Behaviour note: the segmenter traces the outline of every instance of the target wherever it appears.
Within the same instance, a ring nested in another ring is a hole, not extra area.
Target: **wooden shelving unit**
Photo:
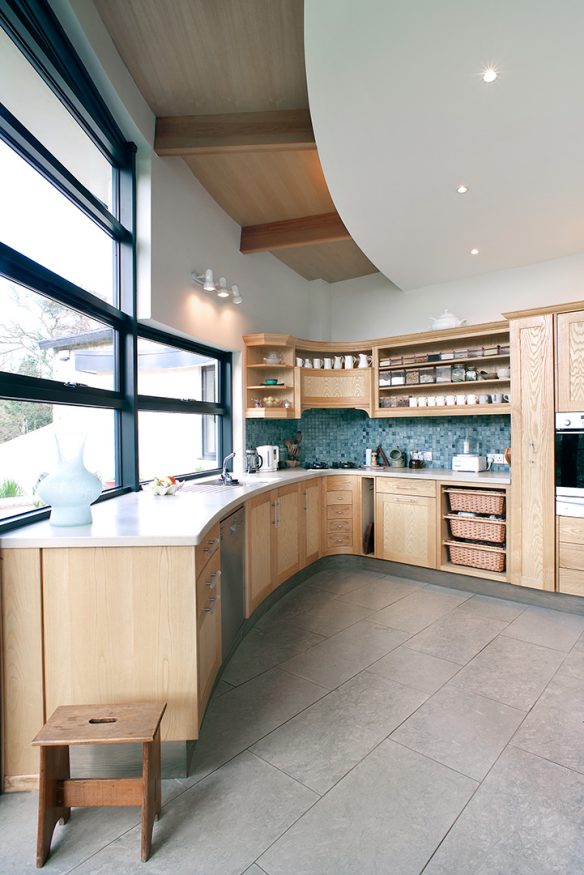
[[[245,371],[244,402],[246,418],[282,419],[297,418],[300,414],[297,404],[297,393],[295,385],[295,369],[294,365],[295,347],[295,338],[278,334],[258,334],[244,337],[245,345]],[[279,385],[266,385],[265,379],[277,379]],[[271,405],[268,400],[273,398],[278,403]],[[274,361],[266,361],[270,356],[278,358]]]

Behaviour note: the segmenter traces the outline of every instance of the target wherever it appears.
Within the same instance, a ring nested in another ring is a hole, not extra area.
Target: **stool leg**
[[[60,821],[66,823],[69,818],[70,810],[59,804],[59,792],[62,788],[62,781],[69,778],[69,746],[40,746],[39,803],[36,863],[37,867],[42,867],[49,856],[51,841],[55,825]]]
[[[143,744],[143,789],[141,825],[141,858],[142,862],[146,862],[150,855],[153,823],[156,812],[156,804],[154,756],[154,742],[148,742]]]

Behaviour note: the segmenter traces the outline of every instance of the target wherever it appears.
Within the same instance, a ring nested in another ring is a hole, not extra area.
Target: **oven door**
[[[556,431],[556,510],[559,515],[584,517],[584,430]]]

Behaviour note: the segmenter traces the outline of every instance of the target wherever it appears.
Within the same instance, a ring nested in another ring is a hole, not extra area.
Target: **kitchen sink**
[[[181,491],[184,493],[192,493],[190,492],[200,493],[222,491],[230,491],[234,489],[241,488],[254,487],[268,484],[271,481],[259,480],[240,481],[237,483],[231,483],[225,484],[221,481],[217,480],[216,481],[198,482],[189,482],[184,485]]]

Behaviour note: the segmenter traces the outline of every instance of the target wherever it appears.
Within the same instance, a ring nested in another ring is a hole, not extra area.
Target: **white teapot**
[[[466,324],[466,320],[460,319],[452,313],[445,309],[439,317],[429,317],[431,322],[432,322],[431,329],[434,330],[453,328],[462,326]]]

